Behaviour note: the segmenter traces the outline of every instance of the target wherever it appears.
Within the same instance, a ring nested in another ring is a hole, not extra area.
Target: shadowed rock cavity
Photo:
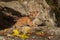
[[[1,7],[1,9],[0,9],[0,30],[1,30],[12,27],[12,25],[14,25],[16,21],[15,21],[15,18],[14,18],[15,15],[16,17],[22,17],[21,13],[10,8],[7,7]],[[10,13],[12,14],[10,15]],[[6,14],[6,13],[8,13]],[[5,10],[4,10],[5,9]],[[12,16],[11,16],[12,15]]]

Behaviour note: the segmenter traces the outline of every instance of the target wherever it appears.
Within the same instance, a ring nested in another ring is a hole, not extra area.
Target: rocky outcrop
[[[17,20],[22,17],[25,17],[26,16],[31,19],[31,22],[33,22],[35,25],[34,25],[34,28],[37,25],[37,27],[55,27],[55,21],[56,21],[54,12],[53,13],[50,7],[46,2],[45,0],[39,0],[37,1],[37,0],[24,0],[24,1],[19,1],[19,2],[18,1],[10,1],[10,2],[2,1],[0,2],[0,5],[1,7],[0,7],[1,10],[0,10],[1,12],[0,13],[3,13],[3,14],[1,14],[1,22],[0,23],[2,23],[2,25],[8,25],[8,28],[10,26],[11,27],[11,25],[14,26],[14,24],[16,23]],[[34,15],[34,18],[33,18],[33,15],[32,16],[30,15],[31,13],[37,13],[36,16]],[[2,15],[5,15],[2,17]],[[5,26],[2,26],[5,27]],[[12,18],[10,19],[10,18]],[[5,23],[3,24],[3,23]],[[26,26],[28,26],[26,25]],[[6,20],[6,21],[5,20]],[[12,21],[11,20],[12,20]],[[11,21],[11,22],[10,21]],[[12,24],[13,23],[13,24]],[[32,27],[33,27],[33,26]]]

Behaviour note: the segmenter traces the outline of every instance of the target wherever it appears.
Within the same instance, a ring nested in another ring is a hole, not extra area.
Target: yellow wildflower
[[[13,36],[18,36],[19,35],[19,31],[16,29],[14,30],[13,31]]]
[[[19,36],[21,39],[25,39],[30,37],[25,34],[23,34]]]

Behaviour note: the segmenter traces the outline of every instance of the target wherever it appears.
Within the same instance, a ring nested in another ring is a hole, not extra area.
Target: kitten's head
[[[38,13],[38,11],[32,11],[31,13],[30,11],[29,17],[33,19],[35,19]]]

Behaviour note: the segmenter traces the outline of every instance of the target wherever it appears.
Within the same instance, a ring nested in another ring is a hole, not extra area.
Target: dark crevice
[[[21,17],[25,15],[21,15],[21,13],[17,11],[14,10],[14,9],[7,7],[2,7],[1,11],[7,12],[9,14],[10,13],[15,16]]]
[[[5,15],[5,14],[0,11],[0,30],[7,29],[5,28],[9,28],[13,25],[14,25],[15,22],[13,17]]]
[[[14,22],[15,18],[9,15],[8,14],[7,16],[5,12],[9,13],[7,14],[11,13],[11,15],[19,17],[19,18],[24,16],[25,15],[21,15],[21,13],[17,11],[14,10],[14,9],[6,7],[0,7],[0,30],[3,30],[7,28],[11,28],[16,22],[15,20]],[[5,9],[6,9],[6,10],[5,11]],[[3,11],[4,11],[4,12],[3,13]]]

